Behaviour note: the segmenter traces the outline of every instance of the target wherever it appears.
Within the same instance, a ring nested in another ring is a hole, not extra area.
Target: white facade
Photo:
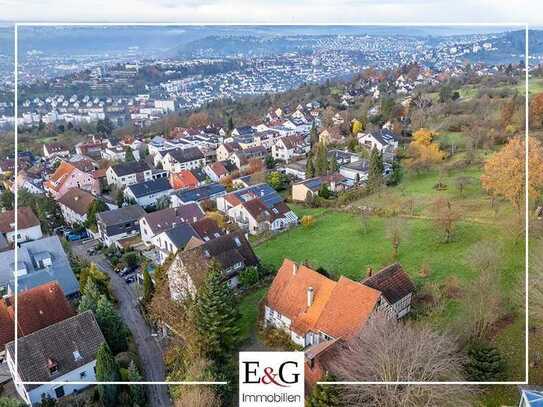
[[[113,167],[109,167],[106,172],[107,185],[115,185],[120,188],[138,183],[139,182],[147,181],[152,180],[152,170],[150,169],[143,172],[144,177],[143,181],[139,181],[137,178],[137,173],[134,173],[123,176],[118,176],[113,169]]]
[[[183,162],[179,162],[173,158],[169,152],[162,160],[162,165],[164,170],[175,173],[181,172],[183,170],[190,170],[200,168],[206,165],[205,158],[189,161]]]
[[[42,385],[31,390],[27,390],[24,385],[20,384],[22,380],[15,368],[14,361],[10,353],[6,351],[6,360],[17,391],[21,398],[29,405],[33,405],[41,402],[43,395],[48,395],[55,400],[66,395],[70,395],[83,389],[89,386],[85,384],[55,384],[55,381],[60,382],[80,382],[87,381],[91,382],[96,381],[96,372],[95,374],[96,359],[68,373],[57,378],[50,383]]]
[[[71,225],[79,223],[79,224],[83,224],[87,219],[87,215],[86,213],[82,215],[81,215],[65,205],[61,203],[59,203],[63,217],[66,223],[70,224]]]
[[[19,243],[20,243],[32,240],[37,240],[42,238],[43,234],[41,229],[40,224],[24,229],[18,229],[17,238]],[[6,233],[6,239],[13,244],[14,240],[15,231],[13,230]],[[15,226],[13,223],[12,227],[15,228]]]
[[[130,188],[126,188],[123,195],[129,199],[133,199],[139,206],[143,207],[147,207],[152,206],[156,204],[158,199],[169,196],[173,191],[173,189],[170,189],[151,194],[138,197],[135,196]]]

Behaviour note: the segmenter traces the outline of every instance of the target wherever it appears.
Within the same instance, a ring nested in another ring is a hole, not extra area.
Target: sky
[[[11,22],[157,22],[184,23],[225,23],[346,24],[409,23],[413,24],[436,23],[525,23],[539,26],[543,24],[543,1],[537,0],[336,0],[135,0],[25,0],[23,8],[21,0],[0,0],[0,21]]]

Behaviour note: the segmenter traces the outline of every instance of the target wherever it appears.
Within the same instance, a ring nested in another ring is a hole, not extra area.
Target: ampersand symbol
[[[261,379],[262,384],[269,384],[273,383],[281,387],[288,387],[285,385],[281,384],[277,382],[275,378],[278,375],[273,373],[273,369],[270,367],[268,367],[264,369],[264,375]]]

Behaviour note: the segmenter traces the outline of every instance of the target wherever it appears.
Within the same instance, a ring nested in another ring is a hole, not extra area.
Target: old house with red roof
[[[265,299],[265,321],[266,325],[285,330],[295,344],[305,347],[318,344],[322,342],[340,338],[348,339],[357,334],[363,327],[373,312],[378,308],[382,292],[343,276],[337,281],[328,278],[304,265],[299,265],[289,259],[285,259],[274,279]]]
[[[18,242],[20,243],[32,240],[42,239],[43,235],[39,220],[30,207],[21,207],[17,209],[17,217],[18,223],[17,228]],[[13,243],[14,241],[15,227],[15,210],[8,210],[0,213],[0,232],[5,237],[8,242]]]
[[[176,190],[188,188],[193,188],[199,186],[200,182],[190,170],[180,170],[182,171],[170,173],[170,184],[173,189]]]

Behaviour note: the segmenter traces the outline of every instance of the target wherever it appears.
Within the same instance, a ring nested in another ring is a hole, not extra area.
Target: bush
[[[500,380],[503,378],[506,365],[504,360],[496,348],[486,344],[478,343],[470,346],[467,352],[469,360],[465,367],[467,378],[471,381],[495,381]]]
[[[259,281],[260,277],[259,270],[255,267],[246,267],[239,275],[239,281],[242,288],[248,288],[254,285]]]
[[[301,220],[301,224],[306,228],[308,228],[312,226],[315,222],[315,217],[311,215],[304,215]]]

